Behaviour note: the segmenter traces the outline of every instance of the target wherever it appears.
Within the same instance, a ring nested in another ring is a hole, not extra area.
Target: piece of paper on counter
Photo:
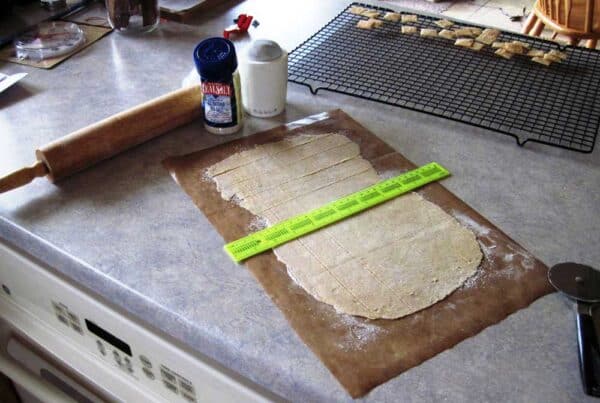
[[[27,73],[19,73],[11,75],[6,75],[2,73],[0,73],[0,93],[4,92],[7,89],[16,83],[20,80],[27,76]]]

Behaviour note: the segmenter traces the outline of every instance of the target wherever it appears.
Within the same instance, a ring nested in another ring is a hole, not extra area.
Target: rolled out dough
[[[409,193],[274,249],[278,259],[284,263],[290,276],[309,293],[318,300],[334,306],[339,312],[371,318],[394,319],[419,311],[446,297],[477,271],[482,255],[474,234],[437,206],[415,193]],[[228,200],[234,198],[251,213],[266,220],[269,225],[312,209],[378,182],[380,178],[369,162],[360,157],[359,146],[337,132],[317,135],[299,135],[235,154],[208,168],[207,173],[216,183],[222,197]]]

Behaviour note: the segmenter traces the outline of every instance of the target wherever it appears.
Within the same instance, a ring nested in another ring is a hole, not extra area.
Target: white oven
[[[272,395],[234,374],[196,355],[192,355],[102,303],[58,276],[33,259],[0,241],[0,370],[13,380],[24,402],[55,401],[97,402],[102,401],[147,402],[180,402],[184,403],[211,401],[218,402],[261,401],[273,399]]]

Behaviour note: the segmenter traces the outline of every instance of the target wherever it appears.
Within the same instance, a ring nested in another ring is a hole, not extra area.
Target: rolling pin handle
[[[17,170],[1,178],[0,179],[0,193],[3,193],[29,183],[38,177],[42,177],[50,173],[46,165],[43,161],[38,161],[31,166]]]

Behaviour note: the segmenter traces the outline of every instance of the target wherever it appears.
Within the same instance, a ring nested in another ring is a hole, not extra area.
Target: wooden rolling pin
[[[190,122],[201,115],[201,91],[198,85],[177,90],[107,118],[54,141],[36,150],[37,161],[34,165],[20,169],[0,179],[0,193],[25,185],[37,177],[47,176],[52,182],[61,179],[93,165],[98,162],[111,157],[127,149],[140,144],[177,127]]]

